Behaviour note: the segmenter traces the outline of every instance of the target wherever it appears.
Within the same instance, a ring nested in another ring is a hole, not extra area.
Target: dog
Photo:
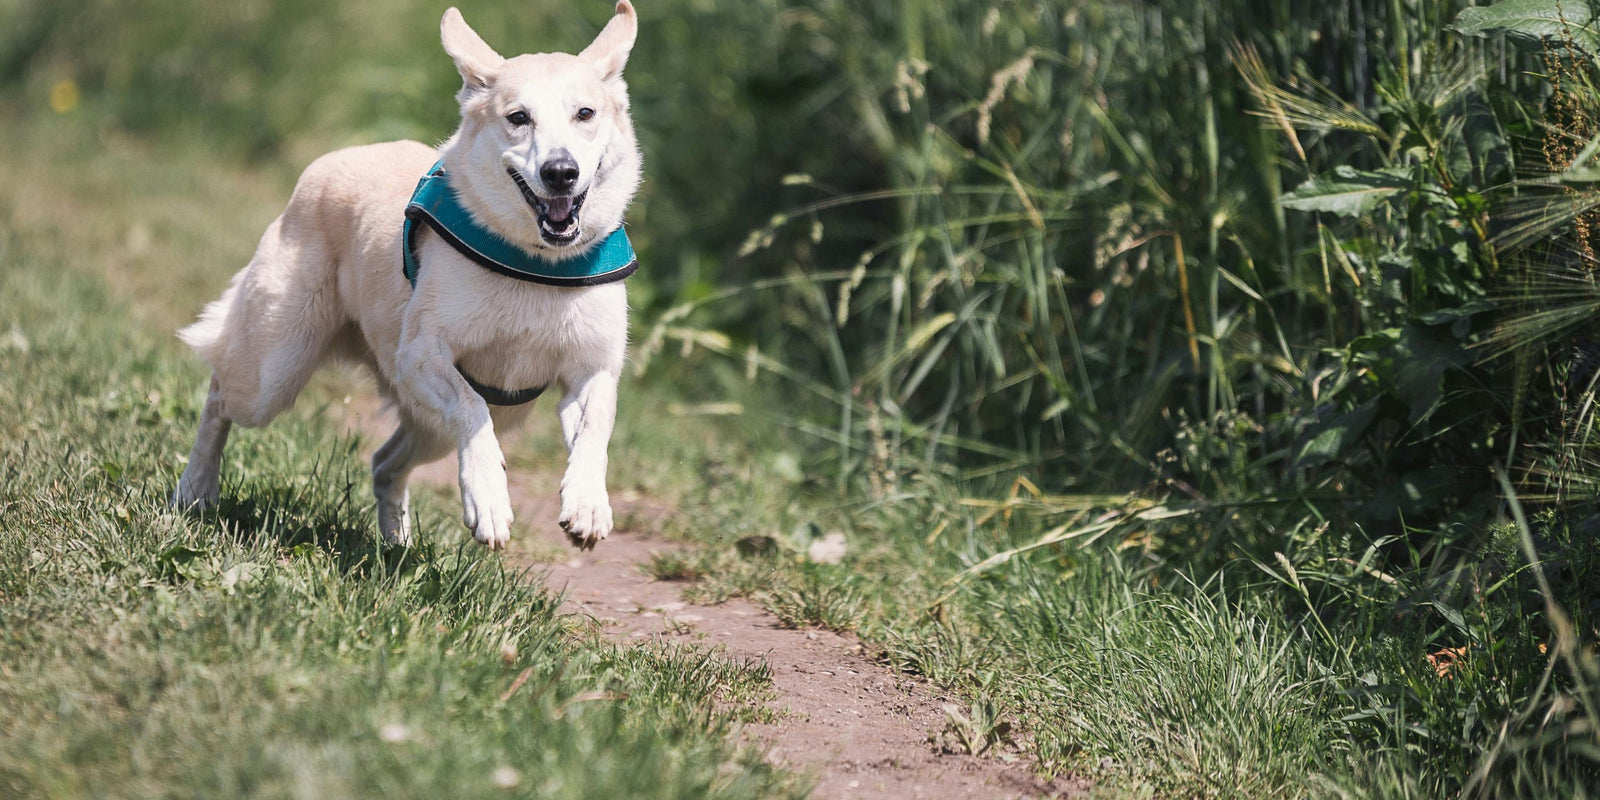
[[[575,547],[590,549],[613,530],[605,473],[628,334],[624,278],[637,266],[621,222],[641,180],[641,156],[633,128],[623,70],[637,36],[637,17],[629,0],[620,0],[610,21],[582,52],[500,56],[451,7],[441,19],[441,43],[462,77],[459,129],[438,148],[407,140],[348,148],[323,156],[305,169],[284,211],[266,230],[251,261],[179,337],[213,368],[196,440],[171,502],[186,510],[218,503],[221,458],[231,426],[260,427],[291,406],[319,364],[334,356],[368,364],[387,403],[398,411],[399,426],[371,459],[379,532],[390,543],[411,543],[407,482],[413,468],[457,451],[464,523],[477,541],[496,551],[508,544],[513,517],[502,450],[495,433],[520,425],[543,386],[560,386],[558,412],[569,459],[560,485],[560,524]]]

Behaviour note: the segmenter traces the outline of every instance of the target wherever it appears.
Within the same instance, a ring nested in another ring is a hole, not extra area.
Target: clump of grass
[[[828,570],[813,568],[804,570],[792,580],[778,584],[771,588],[766,603],[783,625],[793,628],[815,626],[843,632],[855,630],[866,617],[867,609],[864,594],[853,579],[824,574]]]
[[[644,572],[657,580],[694,583],[702,580],[708,574],[703,561],[697,554],[676,550],[653,553],[643,567]]]

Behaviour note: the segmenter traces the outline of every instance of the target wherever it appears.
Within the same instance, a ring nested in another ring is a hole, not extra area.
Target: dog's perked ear
[[[629,0],[618,0],[615,9],[615,14],[592,43],[580,53],[580,57],[593,63],[600,71],[603,79],[609,81],[620,77],[636,38],[638,28],[635,10]]]
[[[504,58],[495,51],[469,26],[456,8],[452,7],[446,10],[441,21],[441,38],[444,50],[453,60],[463,80],[463,96],[485,89],[494,72],[503,64]]]

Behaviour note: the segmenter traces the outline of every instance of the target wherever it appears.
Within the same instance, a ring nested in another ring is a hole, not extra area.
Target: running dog
[[[640,181],[641,163],[622,72],[638,32],[635,10],[627,0],[620,0],[610,21],[582,52],[499,56],[451,7],[441,19],[442,44],[462,77],[459,129],[438,148],[405,141],[349,148],[321,157],[304,170],[284,212],[266,230],[251,261],[180,335],[213,369],[196,441],[171,502],[179,508],[204,508],[218,502],[220,461],[231,425],[263,426],[291,405],[319,364],[333,356],[369,365],[384,397],[398,412],[398,428],[373,456],[372,476],[380,533],[393,544],[411,542],[407,483],[412,469],[457,450],[464,523],[477,541],[496,551],[508,544],[513,517],[502,450],[495,434],[521,424],[544,386],[560,386],[559,416],[569,459],[561,484],[560,524],[575,547],[591,548],[613,530],[606,482],[607,456],[627,338],[625,279],[638,266],[621,221]]]

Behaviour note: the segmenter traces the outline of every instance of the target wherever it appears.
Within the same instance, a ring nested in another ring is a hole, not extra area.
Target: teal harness
[[[547,285],[570,287],[590,286],[623,280],[638,269],[637,257],[623,228],[619,228],[580,256],[556,262],[514,246],[477,222],[458,200],[441,162],[436,163],[420,181],[406,209],[402,233],[403,274],[414,289],[421,266],[418,238],[422,221],[463,256],[484,268],[509,277]],[[510,392],[477,382],[457,365],[457,369],[469,385],[490,405],[513,406],[533,401],[546,389],[542,386]]]
[[[414,288],[420,265],[418,250],[418,222],[424,222],[461,254],[479,265],[508,277],[554,286],[590,286],[623,280],[639,268],[636,255],[624,229],[620,227],[583,254],[569,259],[554,261],[511,244],[478,223],[460,203],[448,180],[443,164],[439,162],[421,179],[405,211],[404,238],[404,274]]]

